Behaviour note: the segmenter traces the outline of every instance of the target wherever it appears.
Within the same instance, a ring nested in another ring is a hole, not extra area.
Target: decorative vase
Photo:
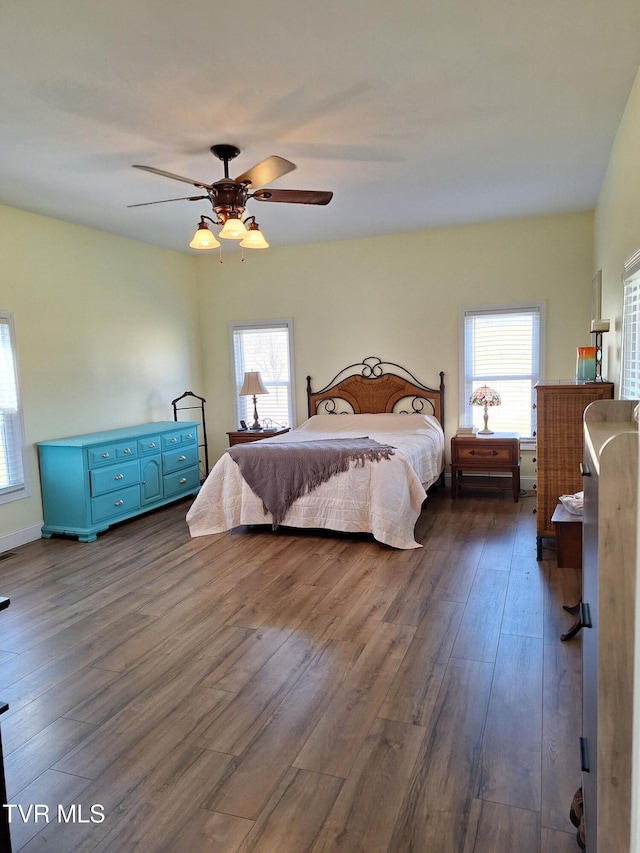
[[[596,347],[577,347],[576,379],[579,381],[594,381],[596,377]]]

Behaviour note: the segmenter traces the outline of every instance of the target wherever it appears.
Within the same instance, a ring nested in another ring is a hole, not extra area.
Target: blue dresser
[[[159,422],[41,442],[37,444],[39,456],[44,518],[42,538],[50,538],[54,533],[75,536],[82,542],[95,541],[98,533],[107,530],[110,525],[198,492],[200,485],[197,422],[168,422]]]

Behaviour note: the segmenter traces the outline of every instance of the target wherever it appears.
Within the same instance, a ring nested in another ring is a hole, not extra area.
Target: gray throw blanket
[[[240,469],[241,474],[252,490],[262,501],[265,513],[271,513],[273,530],[279,526],[294,501],[316,488],[336,474],[348,470],[351,461],[363,466],[366,460],[377,461],[388,459],[396,451],[389,445],[381,444],[367,437],[279,443],[258,442],[235,445],[227,450]]]

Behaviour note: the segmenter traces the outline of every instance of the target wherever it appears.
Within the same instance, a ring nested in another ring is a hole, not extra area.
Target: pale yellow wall
[[[230,372],[228,321],[294,318],[297,408],[299,422],[306,416],[305,377],[309,372],[318,386],[326,384],[340,368],[371,354],[409,367],[424,383],[437,383],[439,370],[446,371],[447,401],[446,431],[448,439],[458,425],[459,306],[538,300],[546,301],[546,378],[575,378],[575,346],[591,344],[589,330],[593,257],[593,214],[583,214],[525,219],[400,236],[283,248],[249,254],[243,264],[236,253],[227,254],[221,265],[216,254],[199,259],[202,340],[210,441],[214,460],[225,446],[225,431],[235,427]],[[534,474],[527,456],[524,474]]]
[[[0,308],[14,312],[20,379],[24,412],[32,497],[0,506],[0,536],[39,524],[42,520],[35,441],[155,420],[172,419],[171,400],[201,382],[199,341],[196,334],[197,301],[193,258],[78,226],[0,206]]]
[[[640,71],[628,101],[626,110],[618,131],[596,209],[595,224],[595,270],[602,269],[603,279],[602,292],[603,316],[611,320],[611,333],[604,335],[605,358],[607,362],[608,378],[615,382],[617,391],[619,379],[620,338],[622,309],[622,288],[621,279],[624,262],[640,248]]]
[[[546,377],[569,378],[575,371],[575,346],[588,343],[593,223],[591,213],[539,218],[399,236],[278,249],[248,255],[244,264],[236,252],[227,253],[222,266],[215,256],[193,256],[164,250],[10,208],[0,207],[0,308],[14,311],[33,497],[0,506],[0,537],[39,525],[41,513],[35,441],[171,417],[169,401],[188,389],[205,396],[212,462],[226,446],[225,432],[234,426],[228,331],[228,321],[293,317],[298,420],[305,418],[305,374],[324,384],[346,364],[372,354],[408,366],[423,382],[437,383],[439,369],[447,373],[447,436],[458,423],[458,312],[460,305],[545,299],[547,311]],[[37,229],[38,245],[28,244],[33,227]],[[522,473],[534,473],[528,456]]]

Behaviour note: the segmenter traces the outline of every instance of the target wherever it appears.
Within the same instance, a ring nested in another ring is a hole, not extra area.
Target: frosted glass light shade
[[[227,219],[222,229],[219,233],[219,237],[225,239],[234,239],[241,240],[247,236],[247,230],[243,222],[238,218],[230,215]]]
[[[202,249],[204,250],[218,248],[220,244],[206,224],[201,223],[198,227],[189,246],[195,249]]]
[[[241,247],[255,249],[265,249],[270,246],[259,229],[257,225],[250,225],[247,235],[239,242]]]

